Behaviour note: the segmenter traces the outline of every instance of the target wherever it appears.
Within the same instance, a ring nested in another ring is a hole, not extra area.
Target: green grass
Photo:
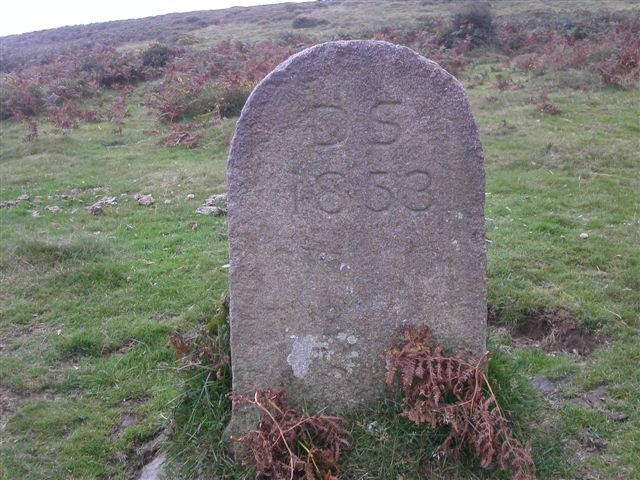
[[[485,150],[487,173],[486,224],[489,247],[489,305],[498,311],[504,324],[513,326],[523,323],[531,313],[545,309],[568,309],[586,330],[600,332],[602,345],[593,355],[581,362],[572,355],[552,356],[536,349],[510,349],[519,371],[527,374],[571,379],[565,396],[578,395],[605,383],[610,387],[610,409],[628,414],[628,420],[618,423],[607,420],[606,413],[565,404],[559,412],[550,412],[548,417],[558,422],[560,436],[569,446],[569,461],[602,478],[640,478],[637,461],[640,444],[637,436],[640,408],[638,389],[640,384],[634,359],[638,359],[638,328],[640,324],[640,252],[637,247],[640,230],[640,181],[637,162],[640,92],[602,89],[594,85],[586,92],[562,86],[562,72],[523,78],[524,89],[495,94],[491,79],[469,91]],[[528,103],[528,99],[546,88],[551,101],[561,107],[561,115],[547,115]],[[609,442],[605,453],[585,453],[578,441],[586,430]],[[485,99],[496,94],[499,100],[492,104]],[[581,455],[570,454],[576,443]],[[484,69],[480,60],[472,69]]]
[[[122,137],[113,135],[109,124],[85,124],[65,137],[43,129],[40,141],[23,145],[20,126],[3,124],[1,142],[2,199],[28,192],[32,200],[2,211],[1,253],[0,368],[0,394],[10,399],[0,436],[0,478],[53,478],[131,478],[137,450],[163,430],[171,413],[171,402],[180,392],[172,351],[165,345],[171,332],[207,320],[226,286],[226,273],[218,268],[227,262],[225,220],[197,216],[194,211],[207,196],[224,190],[226,145],[234,123],[226,121],[203,139],[207,147],[191,152],[163,148],[141,133],[149,122],[144,111],[133,111],[124,124]],[[126,413],[135,413],[139,421],[113,442],[109,433]],[[118,204],[93,217],[85,207],[105,195],[116,196]],[[157,201],[154,207],[139,206],[133,197],[136,192],[151,193]],[[60,206],[61,212],[48,212],[45,206]],[[188,193],[196,194],[196,200],[185,200]],[[39,210],[40,217],[31,217],[32,210]],[[115,139],[122,145],[110,146]]]
[[[0,478],[133,478],[146,457],[144,452],[159,446],[168,454],[166,469],[171,478],[243,478],[247,470],[231,462],[220,436],[229,415],[228,378],[216,381],[205,368],[180,371],[167,342],[173,331],[193,331],[210,322],[226,287],[226,223],[224,218],[200,217],[194,211],[207,196],[225,190],[226,154],[235,119],[208,127],[198,149],[162,148],[143,131],[158,127],[140,104],[147,85],[135,89],[121,136],[111,132],[116,125],[108,122],[85,124],[63,136],[42,120],[38,141],[22,143],[23,126],[3,121],[0,132],[0,201],[28,192],[30,200],[0,211]],[[480,52],[460,77],[468,90],[485,151],[487,176],[486,217],[489,263],[489,304],[503,326],[515,328],[540,312],[567,311],[583,331],[596,332],[601,346],[588,357],[518,345],[503,328],[490,328],[490,374],[504,409],[512,413],[519,436],[532,444],[539,479],[594,478],[640,479],[640,378],[637,366],[640,359],[640,179],[638,172],[640,90],[603,89],[592,74],[574,71],[533,75],[504,69],[493,52]],[[345,458],[344,479],[509,478],[506,474],[483,470],[471,459],[434,458],[432,454],[445,433],[416,428],[399,416],[399,399],[391,398],[347,414],[355,448]],[[361,31],[363,24],[375,29],[382,23],[410,28],[422,15],[445,14],[446,4],[431,9],[422,2],[400,2],[389,18],[377,4],[370,10],[355,8],[363,2],[349,1],[327,7],[303,6],[299,12],[329,19],[331,24],[302,32],[324,40],[333,31]],[[197,32],[203,44],[225,38],[256,39],[288,33],[295,12],[278,20],[266,18],[258,29],[251,15]],[[562,381],[563,388],[554,407],[538,396],[527,379],[535,374]],[[601,385],[607,385],[606,410],[583,408],[570,400]],[[528,102],[544,90],[563,113],[547,115]],[[511,75],[523,88],[499,93],[493,85],[497,75]],[[96,217],[85,208],[107,194],[119,202]],[[501,2],[497,8],[500,16],[517,15],[526,2]],[[565,11],[577,5],[593,10],[600,2],[561,3],[553,7],[539,1],[539,7]],[[603,451],[589,451],[583,440],[586,433],[607,443]],[[157,201],[153,207],[138,206],[133,195],[150,193]],[[630,2],[609,1],[610,8],[631,9]],[[611,411],[627,415],[623,422],[607,418]],[[108,104],[108,95],[91,100]]]

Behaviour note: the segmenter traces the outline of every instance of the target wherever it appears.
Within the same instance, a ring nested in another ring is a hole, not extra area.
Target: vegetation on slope
[[[219,310],[226,283],[226,224],[223,217],[198,216],[195,211],[210,194],[224,191],[226,155],[236,116],[252,87],[280,60],[314,42],[339,38],[375,38],[409,45],[457,74],[469,92],[485,150],[487,174],[486,217],[489,263],[490,376],[501,404],[516,422],[519,437],[530,442],[539,478],[640,479],[639,337],[640,288],[638,138],[640,12],[634,2],[609,0],[604,11],[600,2],[496,2],[490,16],[475,16],[459,2],[413,0],[397,2],[346,0],[200,12],[61,29],[0,39],[0,177],[0,478],[132,478],[159,452],[167,452],[166,471],[180,478],[241,478],[247,473],[222,450],[221,433],[228,416],[228,377],[209,361],[178,361],[168,343],[175,333],[192,340],[204,329],[213,339],[226,334]],[[499,472],[484,471],[462,452],[462,462],[433,454],[448,432],[419,429],[399,415],[403,407],[397,398],[348,414],[353,447],[345,461],[343,478],[501,478]],[[142,206],[135,198],[150,193],[156,203]],[[87,208],[101,201],[102,216]]]

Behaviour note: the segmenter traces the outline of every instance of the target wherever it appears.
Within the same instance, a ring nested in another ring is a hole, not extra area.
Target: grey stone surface
[[[137,480],[160,480],[163,470],[163,466],[165,462],[166,458],[164,454],[161,454],[156,457],[149,463],[144,466]]]
[[[246,394],[258,387],[285,385],[290,399],[334,413],[384,394],[384,364],[379,355],[390,343],[398,326],[428,324],[438,341],[451,348],[466,347],[476,351],[485,349],[486,291],[484,229],[484,175],[482,150],[466,94],[458,81],[436,64],[403,47],[374,41],[343,41],[321,44],[295,55],[275,69],[252,93],[238,122],[229,157],[228,174],[232,370],[234,390]],[[229,434],[248,428],[254,417],[236,408]]]

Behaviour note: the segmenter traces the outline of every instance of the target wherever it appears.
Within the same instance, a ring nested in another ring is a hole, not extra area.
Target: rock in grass
[[[222,193],[220,194],[215,194],[209,197],[204,201],[203,205],[206,206],[211,206],[226,205],[227,198],[227,194],[226,193]]]
[[[197,208],[196,213],[200,215],[215,216],[221,216],[226,214],[227,213],[225,209],[220,208],[216,206],[202,206],[202,207]]]
[[[149,194],[139,194],[134,197],[139,205],[148,206],[152,206],[155,202],[154,198]]]
[[[93,215],[100,215],[104,213],[104,210],[101,203],[97,202],[98,203],[93,204],[88,207],[87,208],[89,212]]]
[[[117,201],[116,197],[110,196],[105,196],[93,204],[87,207],[87,209],[91,214],[95,215],[99,215],[105,212],[104,211],[103,206],[117,206]]]
[[[227,214],[226,201],[227,197],[225,192],[221,194],[215,194],[209,197],[204,201],[202,206],[196,210],[196,213],[202,215],[219,216]]]

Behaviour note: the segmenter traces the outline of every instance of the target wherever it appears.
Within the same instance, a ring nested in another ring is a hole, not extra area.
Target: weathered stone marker
[[[284,385],[290,399],[336,412],[384,394],[384,364],[379,358],[399,326],[429,324],[437,340],[446,346],[485,349],[486,290],[484,231],[484,179],[482,149],[466,95],[461,85],[442,68],[405,47],[375,41],[341,41],[319,45],[295,55],[275,69],[252,93],[237,124],[228,164],[231,325],[233,390],[247,394],[259,387]],[[249,429],[254,418],[243,410],[235,409],[229,433]]]

